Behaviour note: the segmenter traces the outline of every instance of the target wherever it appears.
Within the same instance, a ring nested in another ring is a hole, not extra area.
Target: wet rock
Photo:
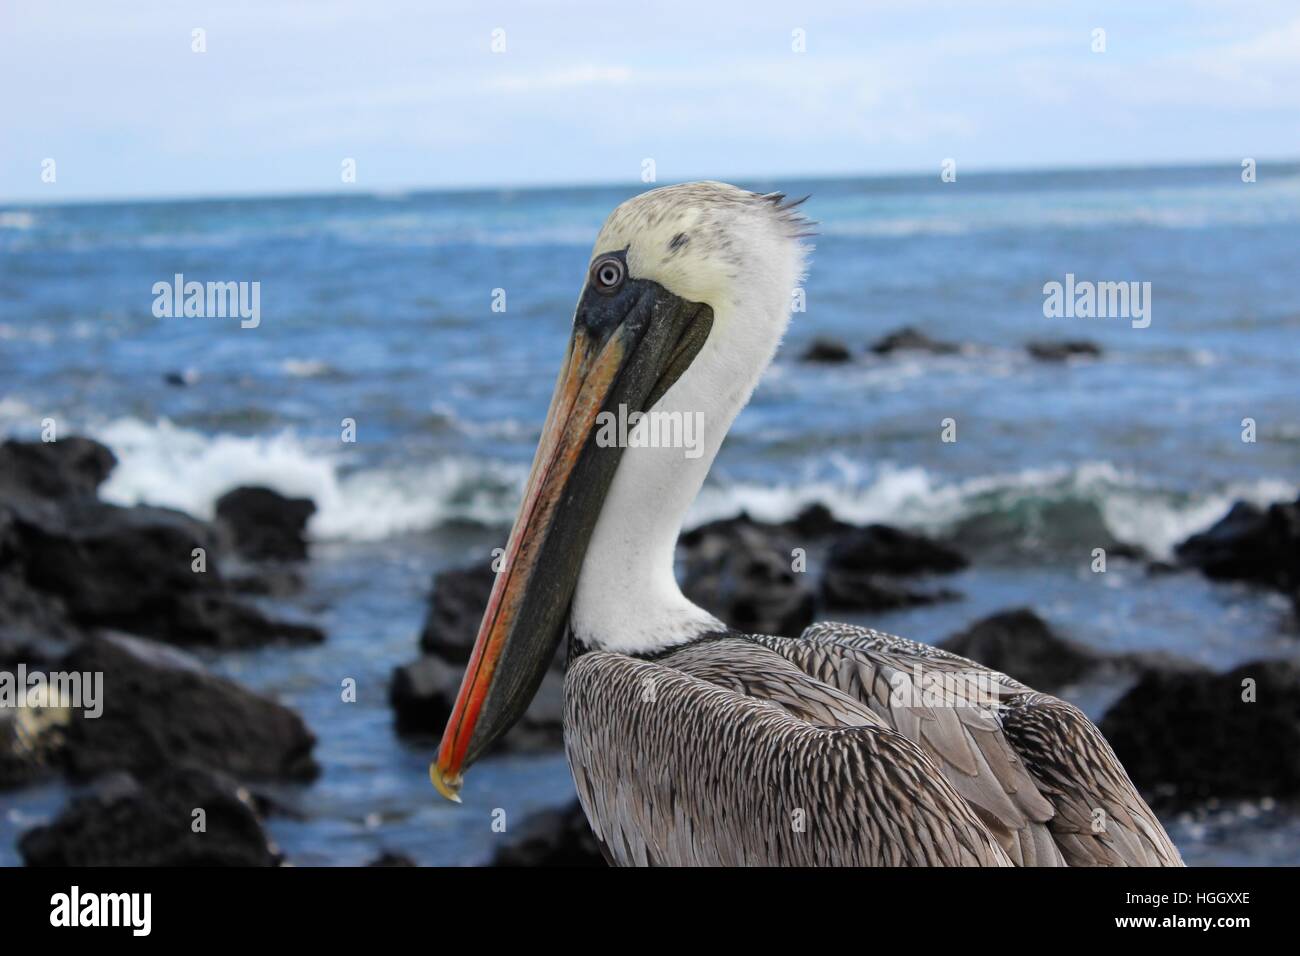
[[[0,444],[0,501],[18,495],[28,495],[44,499],[60,499],[93,496],[117,463],[117,459],[107,447],[93,440],[81,437],[69,437],[55,442],[26,442],[10,440]]]
[[[547,810],[533,814],[523,821],[516,832],[505,834],[506,844],[495,852],[489,865],[496,867],[554,867],[605,866],[606,862],[579,803],[576,799],[564,808]]]
[[[1096,358],[1102,355],[1102,348],[1094,343],[1084,340],[1064,340],[1062,341],[1032,341],[1026,344],[1026,350],[1030,356],[1039,361],[1062,362],[1072,358]]]
[[[833,364],[845,363],[851,361],[852,355],[848,347],[839,341],[826,338],[818,338],[813,340],[800,356],[800,361],[812,363]]]
[[[302,574],[290,567],[274,564],[265,564],[252,571],[242,572],[226,577],[230,590],[244,594],[278,598],[288,597],[300,593],[306,584]]]
[[[280,856],[267,836],[245,791],[227,777],[192,767],[167,768],[141,782],[129,774],[115,774],[96,782],[87,795],[76,798],[53,823],[26,832],[17,846],[28,866],[276,866]],[[195,832],[195,819],[203,820],[202,832]],[[202,818],[196,818],[195,810],[203,810]]]
[[[961,346],[957,344],[933,339],[924,333],[912,327],[904,327],[891,332],[871,345],[870,351],[878,355],[891,355],[898,352],[913,351],[935,354],[953,354],[961,351]]]
[[[1038,691],[1055,694],[1086,681],[1113,681],[1154,672],[1165,674],[1201,672],[1204,668],[1194,662],[1163,651],[1143,651],[1121,654],[1109,654],[1097,651],[1058,633],[1035,612],[1025,607],[996,613],[947,638],[940,647],[1007,674]]]
[[[743,511],[735,516],[711,521],[686,531],[680,536],[679,545],[686,550],[698,548],[703,542],[720,537],[728,539],[732,536],[747,535],[767,538],[773,549],[797,546],[800,542],[805,543],[855,529],[855,525],[837,519],[826,505],[814,502],[802,509],[795,517],[784,522],[767,522],[756,520]]]
[[[172,370],[164,374],[163,381],[167,384],[174,387],[187,387],[195,384],[200,380],[200,375],[198,371],[194,369],[187,369],[183,370]]]
[[[798,635],[814,618],[814,597],[801,572],[794,571],[789,527],[755,522],[743,515],[702,526],[681,537],[684,553],[682,564],[683,590],[686,596],[736,629],[748,633]]]
[[[933,573],[947,573],[966,567],[967,561],[960,553],[925,536],[883,525],[875,524],[860,528],[853,528],[835,538],[828,552],[820,586],[821,598],[828,608],[880,611],[958,599],[962,595],[948,588],[919,587],[915,583],[900,581],[901,577]]]
[[[83,643],[59,666],[66,671],[102,673],[102,715],[88,718],[82,710],[73,710],[66,731],[68,772],[76,779],[87,779],[115,769],[146,775],[184,763],[193,763],[248,780],[310,780],[319,772],[312,755],[315,739],[295,711],[208,672],[193,658],[177,649],[125,635],[103,633]]]
[[[436,737],[441,734],[449,718],[464,673],[464,665],[449,663],[437,657],[427,655],[395,669],[390,686],[390,703],[393,708],[397,730],[400,734]],[[496,752],[534,752],[558,749],[563,746],[563,675],[554,668],[548,671],[524,715],[496,746]]]
[[[235,549],[244,556],[255,559],[301,560],[307,557],[306,524],[317,508],[309,498],[289,498],[269,488],[256,486],[241,486],[221,496],[214,505],[217,519],[230,533]]]
[[[1176,555],[1183,566],[1198,569],[1209,577],[1222,580],[1243,580],[1278,589],[1290,595],[1300,588],[1300,499],[1291,503],[1275,503],[1264,509],[1246,502],[1237,502],[1226,516],[1208,530],[1192,536],[1177,546]]]
[[[1134,780],[1158,809],[1186,808],[1211,799],[1255,799],[1267,797],[1285,801],[1300,798],[1300,662],[1278,660],[1250,662],[1222,675],[1205,671],[1149,672],[1107,712],[1099,727]],[[1243,700],[1245,681],[1253,682],[1254,701]]]
[[[420,637],[420,650],[453,663],[464,664],[468,661],[496,576],[489,562],[445,570],[435,575],[430,603]]]
[[[70,620],[65,603],[59,597],[32,588],[27,582],[21,568],[0,565],[0,667],[20,661],[35,663],[51,660],[64,655],[83,634]]]
[[[463,665],[450,664],[437,657],[426,655],[395,669],[390,685],[390,703],[394,710],[398,732],[406,734],[423,733],[437,734],[445,723],[451,712],[464,672]]]
[[[962,593],[948,588],[922,588],[887,576],[851,571],[832,570],[825,571],[820,586],[820,597],[827,608],[840,610],[883,611],[934,604],[962,599]]]
[[[1029,608],[1019,608],[998,613],[985,618],[942,642],[942,648],[1004,673],[1043,693],[1054,693],[1091,675],[1101,666],[1105,656],[1055,633],[1045,621]]]
[[[899,575],[910,575],[926,573],[950,573],[967,567],[968,561],[960,552],[923,535],[880,524],[874,524],[847,532],[834,540],[827,557],[828,568],[849,571]]]
[[[805,507],[796,517],[785,523],[782,527],[791,534],[799,538],[815,539],[848,531],[854,528],[852,524],[837,519],[826,505],[819,503],[814,503]]]
[[[273,642],[312,643],[325,639],[318,627],[274,620],[234,597],[217,568],[212,530],[203,523],[175,510],[141,506],[123,508],[88,499],[65,502],[57,514],[24,511],[12,514],[24,577],[30,587],[60,599],[73,623],[83,628],[104,627],[153,636],[176,644],[224,647],[251,647]],[[194,560],[201,548],[206,570],[195,571]]]

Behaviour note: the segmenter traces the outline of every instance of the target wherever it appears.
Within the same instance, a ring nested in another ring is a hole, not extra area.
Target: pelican
[[[563,639],[568,641],[564,721],[565,749],[581,805],[609,863],[619,865],[1181,866],[1179,853],[1096,727],[1075,707],[958,655],[866,628],[835,623],[815,624],[797,638],[737,633],[683,595],[674,576],[674,548],[685,517],[729,428],[770,363],[790,320],[792,293],[804,276],[809,221],[785,197],[705,181],[651,190],[618,206],[599,233],[530,475],[466,672],[430,774],[440,794],[458,802],[464,771],[523,714]],[[662,422],[702,413],[705,428],[694,455],[649,438],[656,417]],[[635,424],[625,442],[598,441],[599,421],[620,410]]]

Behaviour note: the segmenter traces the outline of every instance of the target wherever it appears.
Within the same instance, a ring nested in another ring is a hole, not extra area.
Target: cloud
[[[185,5],[141,0],[130,18],[90,0],[55,5],[10,5],[0,16],[0,81],[6,89],[0,196],[50,197],[37,176],[41,157],[60,158],[58,195],[181,194],[337,188],[340,157],[359,157],[364,188],[637,180],[641,158],[655,157],[662,177],[735,177],[933,169],[951,155],[963,168],[1190,161],[1243,155],[1283,157],[1300,153],[1300,22],[1292,2],[1100,2],[1086,8],[997,0],[976,5],[948,0],[835,1],[801,8],[783,0],[664,0],[651,17],[643,6],[580,0],[496,8],[465,2],[430,7],[416,0],[357,5],[338,0],[197,0]],[[199,24],[208,30],[208,54],[190,53],[189,30]],[[1090,53],[1090,29],[1100,24],[1108,31],[1109,52]],[[508,30],[508,53],[491,53],[491,31]],[[795,28],[807,31],[806,53],[791,48]]]
[[[626,67],[589,64],[573,67],[564,67],[532,73],[512,73],[502,74],[488,78],[486,89],[511,93],[542,93],[598,85],[621,85],[627,83],[633,76],[632,70]]]

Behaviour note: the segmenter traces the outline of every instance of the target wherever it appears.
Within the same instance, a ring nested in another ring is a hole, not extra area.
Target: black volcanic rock
[[[947,573],[965,568],[967,561],[960,553],[925,536],[884,525],[875,524],[849,530],[835,537],[828,552],[820,586],[821,598],[828,608],[880,611],[958,599],[961,594],[946,588],[924,588],[899,579],[903,577],[934,573]]]
[[[1031,609],[1020,608],[998,613],[985,618],[945,640],[940,647],[1002,672],[1043,693],[1052,693],[1091,675],[1103,663],[1104,656],[1080,644],[1060,636]]]
[[[852,355],[848,347],[836,340],[825,338],[818,338],[813,340],[800,356],[800,361],[812,363],[831,364],[839,364],[851,361]]]
[[[828,507],[820,503],[814,503],[807,506],[792,519],[784,523],[781,527],[796,537],[814,539],[851,530],[854,526],[835,517]]]
[[[789,526],[765,525],[743,515],[697,528],[682,537],[683,552],[682,569],[684,595],[741,632],[797,636],[814,618],[814,597],[801,572],[793,571],[792,541]]]
[[[77,780],[120,769],[145,776],[184,763],[192,763],[248,780],[310,780],[319,772],[312,755],[315,739],[296,712],[212,674],[185,653],[163,645],[123,635],[101,634],[84,642],[59,665],[63,671],[102,673],[102,715],[92,718],[75,709],[65,730],[68,771]]]
[[[870,351],[878,355],[888,355],[905,351],[915,351],[933,354],[952,354],[962,351],[958,344],[933,339],[924,333],[912,327],[903,327],[889,333],[870,346]]]
[[[766,538],[773,549],[782,549],[843,532],[854,530],[856,526],[836,518],[826,505],[819,503],[812,503],[803,508],[795,517],[783,522],[767,522],[756,520],[743,511],[737,515],[704,523],[682,533],[678,545],[689,551],[708,539],[743,535]]]
[[[406,734],[436,734],[441,730],[449,716],[464,673],[464,665],[450,664],[438,657],[426,655],[395,669],[390,683],[389,696],[398,732]]]
[[[22,661],[29,663],[45,662],[62,656],[82,634],[69,618],[66,606],[60,597],[29,586],[20,565],[6,563],[0,557],[0,668]],[[0,510],[0,524],[4,519],[4,512]]]
[[[1062,341],[1032,341],[1026,344],[1026,350],[1031,357],[1041,361],[1060,362],[1077,357],[1097,358],[1101,356],[1102,350],[1100,346],[1087,340],[1064,340]]]
[[[545,810],[531,815],[522,822],[517,831],[508,831],[503,835],[507,842],[496,851],[489,865],[496,867],[571,867],[606,866],[605,860],[579,802],[575,800],[564,808]]]
[[[1300,662],[1269,659],[1246,664],[1220,675],[1205,671],[1149,672],[1107,711],[1099,727],[1134,781],[1159,809],[1189,808],[1209,799],[1255,799],[1269,797],[1285,801],[1300,799]],[[1244,701],[1244,681],[1254,681],[1254,702]]]
[[[117,459],[107,447],[90,439],[75,436],[52,442],[9,440],[0,445],[0,501],[20,493],[44,499],[60,499],[93,496],[117,463]]]
[[[1247,502],[1237,502],[1225,517],[1206,531],[1193,535],[1177,546],[1176,553],[1181,565],[1198,569],[1211,578],[1223,580],[1243,580],[1274,588],[1293,595],[1300,587],[1300,499],[1291,503],[1274,503],[1264,510]]]
[[[53,823],[26,832],[19,841],[19,850],[28,866],[275,866],[280,856],[262,828],[247,793],[229,778],[193,767],[168,767],[141,783],[129,774],[115,774],[97,781],[88,794],[75,799]],[[195,832],[197,820],[202,820],[201,832]]]
[[[837,570],[898,575],[954,572],[967,567],[968,561],[961,553],[923,535],[880,524],[875,524],[850,531],[836,538],[827,556],[827,566]]]
[[[252,559],[301,560],[307,557],[306,524],[317,508],[309,498],[289,498],[271,489],[258,486],[241,486],[221,496],[215,504],[216,518],[230,531],[236,551]]]
[[[124,508],[85,498],[61,503],[58,512],[21,507],[9,512],[16,558],[27,586],[60,600],[72,623],[83,628],[104,627],[142,634],[177,644],[225,647],[251,647],[273,642],[310,643],[325,639],[318,627],[269,619],[252,605],[238,601],[218,571],[213,529],[179,511],[143,506]],[[195,549],[203,549],[206,571],[194,571]]]
[[[395,669],[390,685],[390,700],[398,733],[410,735],[436,736],[441,734],[449,718],[465,669],[463,664],[452,664],[433,656],[426,655]],[[558,749],[563,746],[563,675],[553,667],[547,672],[526,712],[496,746],[495,751],[534,752]]]
[[[435,575],[429,607],[420,636],[420,650],[457,664],[467,664],[496,576],[489,561],[442,571]]]
[[[961,593],[949,588],[931,588],[919,587],[890,576],[852,571],[829,569],[824,572],[820,585],[819,596],[827,608],[841,610],[870,611],[884,611],[933,604],[961,599]]]
[[[1009,675],[1038,691],[1055,694],[1082,681],[1095,680],[1109,681],[1151,673],[1170,674],[1200,673],[1204,667],[1189,660],[1161,651],[1142,651],[1120,654],[1103,653],[1061,635],[1030,608],[1017,608],[993,614],[952,635],[940,644],[942,648]]]

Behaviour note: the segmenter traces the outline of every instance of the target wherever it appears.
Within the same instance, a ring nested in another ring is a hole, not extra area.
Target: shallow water
[[[432,572],[482,557],[504,538],[559,361],[592,240],[607,210],[636,189],[591,189],[7,208],[0,211],[0,434],[34,436],[44,417],[107,442],[122,460],[103,493],[122,504],[146,500],[209,515],[216,496],[241,483],[264,483],[318,502],[308,590],[287,609],[319,621],[330,634],[325,646],[214,656],[212,666],[299,709],[319,737],[320,781],[281,794],[302,818],[274,817],[269,829],[295,864],[360,863],[392,848],[429,863],[480,863],[494,847],[490,810],[505,808],[508,821],[564,799],[571,787],[560,756],[488,760],[470,776],[461,808],[436,801],[424,773],[434,744],[395,738],[385,694],[391,668],[412,658]],[[1125,542],[1162,558],[1178,540],[1217,521],[1234,499],[1281,500],[1300,491],[1300,424],[1296,419],[1300,294],[1292,281],[1300,234],[1300,166],[1262,168],[1259,183],[1242,185],[1236,167],[1012,175],[745,184],[813,195],[805,208],[819,224],[804,312],[796,315],[781,355],[725,445],[692,521],[738,512],[776,520],[821,500],[847,520],[900,523],[951,537],[974,558],[972,569],[946,580],[965,600],[870,618],[874,626],[934,641],[997,609],[1029,604],[1074,638],[1104,650],[1163,649],[1219,667],[1300,649],[1285,604],[1259,591],[1112,560],[1106,575],[1090,573],[1091,548]],[[1294,820],[1275,810],[1174,824],[1190,862],[1297,862]],[[1151,327],[1135,329],[1127,319],[1044,319],[1042,285],[1069,273],[1081,279],[1152,282]],[[237,319],[154,318],[152,286],[178,273],[190,279],[260,281],[261,325],[242,330]],[[815,334],[841,338],[856,351],[901,324],[977,347],[956,356],[861,357],[849,366],[807,366],[795,359]],[[0,797],[0,862],[13,863],[16,832],[57,812],[67,794],[56,785]],[[1028,339],[1091,338],[1106,349],[1102,359],[1047,365],[1024,355]],[[1102,709],[1117,688],[1079,690],[1085,708]],[[940,421],[958,419],[958,442],[939,442]],[[342,703],[340,681],[357,678],[359,701]],[[1258,421],[1258,443],[1240,441],[1242,418]],[[357,442],[340,442],[342,419],[356,419]],[[506,289],[507,312],[490,311],[496,288]],[[181,372],[192,385],[167,385],[166,373]]]

